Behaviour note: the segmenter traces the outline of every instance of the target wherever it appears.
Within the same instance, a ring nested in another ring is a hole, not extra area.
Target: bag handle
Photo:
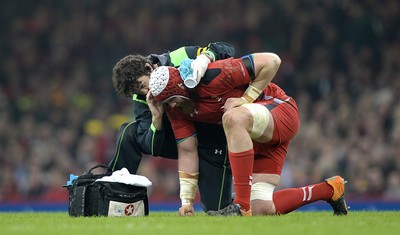
[[[110,170],[111,172],[111,169],[108,165],[104,164],[98,164],[89,169],[89,171],[85,174],[93,174],[91,171],[98,168],[103,168],[107,170]]]

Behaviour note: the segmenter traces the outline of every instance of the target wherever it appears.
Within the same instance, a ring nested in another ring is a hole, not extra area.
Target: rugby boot
[[[349,207],[347,205],[344,197],[345,189],[345,183],[348,183],[340,176],[334,176],[324,180],[331,186],[332,186],[334,192],[332,198],[327,201],[331,206],[334,212],[334,215],[347,215]]]
[[[252,216],[252,212],[251,209],[246,211],[241,209],[240,205],[238,204],[231,204],[226,207],[220,210],[214,211],[210,210],[206,212],[206,215],[209,216]]]

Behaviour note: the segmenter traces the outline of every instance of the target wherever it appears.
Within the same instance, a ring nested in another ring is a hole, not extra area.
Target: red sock
[[[254,159],[254,153],[253,149],[251,149],[246,151],[237,153],[228,152],[231,167],[234,180],[235,195],[234,204],[240,204],[241,208],[246,210],[250,210],[250,201],[251,187],[252,175]]]
[[[307,186],[298,188],[285,189],[274,192],[273,196],[273,200],[276,210],[276,214],[286,214],[295,210],[303,206],[308,204],[319,200],[323,200],[327,201],[332,197],[333,193],[332,187],[325,182],[321,183]]]

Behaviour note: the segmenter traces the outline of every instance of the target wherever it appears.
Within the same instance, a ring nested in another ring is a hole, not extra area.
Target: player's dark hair
[[[143,75],[150,75],[151,71],[151,67],[146,65],[147,63],[152,65],[151,61],[145,57],[141,55],[128,55],[117,62],[113,69],[113,73],[112,77],[113,85],[118,95],[127,97],[132,99],[132,95],[139,93],[141,83],[136,80]]]

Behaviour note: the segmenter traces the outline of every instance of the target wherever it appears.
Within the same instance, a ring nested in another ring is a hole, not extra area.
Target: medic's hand
[[[194,216],[194,209],[193,205],[181,205],[183,206],[179,208],[179,215],[182,216]]]
[[[191,64],[191,67],[193,71],[193,77],[197,82],[198,83],[204,75],[207,69],[208,65],[211,61],[208,56],[204,54],[200,54]]]
[[[163,103],[161,102],[155,101],[153,95],[152,96],[151,92],[148,92],[146,96],[146,100],[151,112],[153,116],[162,116],[164,112],[165,109]]]
[[[225,112],[231,109],[242,105],[249,102],[242,98],[228,98],[225,103],[223,107],[222,108],[224,112]]]
[[[146,100],[150,110],[152,114],[152,122],[153,124],[158,130],[161,129],[162,125],[162,117],[165,110],[164,104],[160,102],[154,100],[154,99],[150,91],[149,91],[146,96]]]

